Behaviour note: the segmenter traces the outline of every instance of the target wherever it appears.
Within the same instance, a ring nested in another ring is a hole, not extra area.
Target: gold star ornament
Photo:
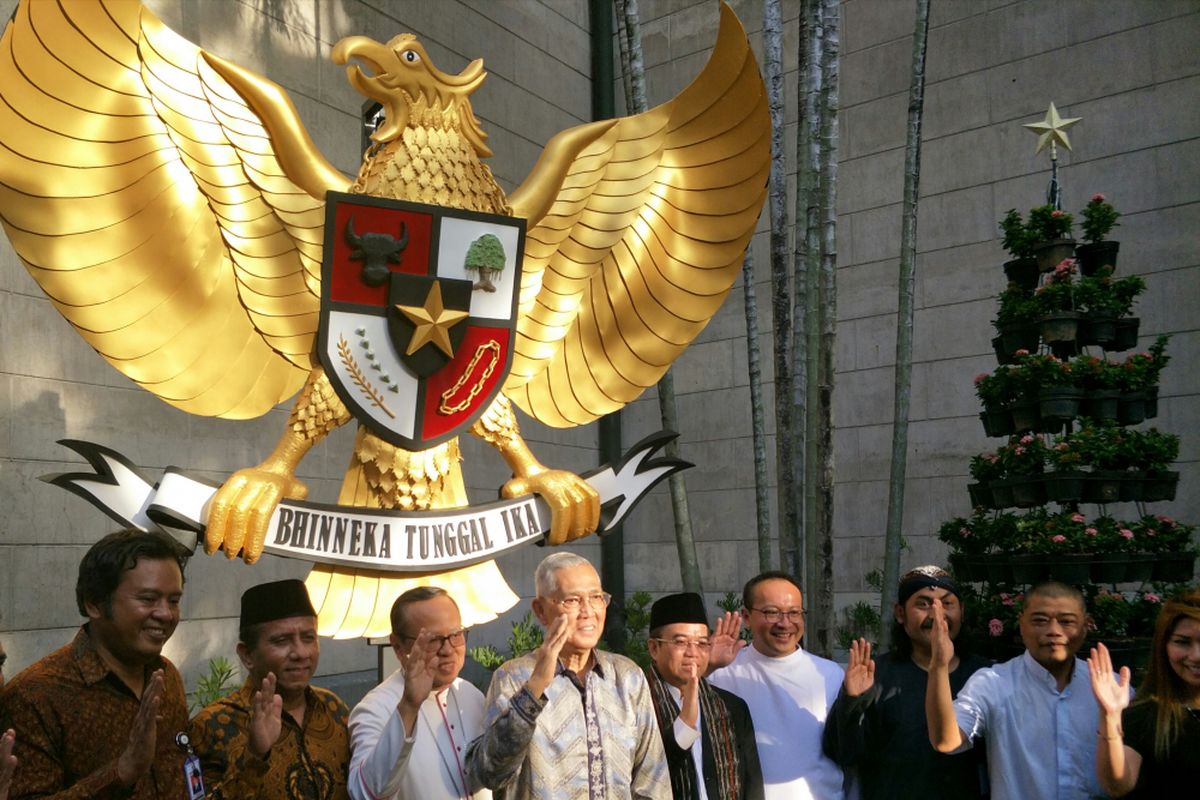
[[[469,315],[467,311],[448,310],[444,308],[440,282],[435,281],[426,298],[423,306],[413,306],[397,305],[396,308],[408,318],[416,327],[408,345],[405,355],[411,355],[427,343],[432,343],[449,357],[453,357],[453,349],[450,342],[449,329]]]
[[[1066,132],[1067,128],[1078,122],[1082,118],[1061,118],[1053,102],[1051,102],[1044,121],[1022,125],[1039,136],[1038,144],[1034,155],[1039,154],[1049,144],[1053,158],[1055,144],[1061,144],[1068,150],[1072,149]]]

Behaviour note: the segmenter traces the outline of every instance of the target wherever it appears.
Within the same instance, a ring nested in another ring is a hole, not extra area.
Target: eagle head
[[[467,139],[480,157],[491,156],[491,151],[485,143],[486,136],[473,113],[468,98],[482,83],[486,76],[481,59],[476,59],[457,75],[444,73],[435,67],[424,48],[413,34],[400,34],[384,45],[364,36],[347,37],[339,41],[333,49],[331,57],[335,64],[346,64],[354,57],[364,66],[352,64],[347,67],[348,79],[358,92],[382,104],[386,121],[370,137],[378,143],[386,143],[398,137],[406,126],[413,124],[455,129]]]

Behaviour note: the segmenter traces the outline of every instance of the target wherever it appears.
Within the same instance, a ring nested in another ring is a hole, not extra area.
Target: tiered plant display
[[[1115,277],[1117,243],[1104,241],[1119,215],[1102,195],[1095,195],[1081,213],[1086,242],[1077,246],[1071,236],[1072,216],[1047,205],[1031,210],[1028,224],[1012,209],[1000,223],[1004,245],[1013,259],[1003,265],[1009,284],[1000,296],[993,343],[999,366],[974,378],[986,435],[1006,438],[1005,444],[971,459],[969,491],[974,514],[945,522],[939,536],[951,548],[951,564],[959,580],[971,585],[973,626],[988,632],[996,656],[1006,655],[1014,641],[1023,588],[1048,577],[1086,587],[1096,625],[1094,635],[1105,640],[1150,634],[1156,604],[1194,575],[1193,527],[1156,513],[1147,505],[1175,498],[1180,473],[1170,469],[1178,455],[1179,437],[1153,428],[1131,428],[1157,416],[1158,379],[1168,360],[1165,335],[1144,352],[1130,352],[1137,344],[1139,320],[1132,315],[1134,302],[1147,286],[1140,276]],[[1133,519],[1116,519],[1107,506],[1119,502],[1136,504]]]

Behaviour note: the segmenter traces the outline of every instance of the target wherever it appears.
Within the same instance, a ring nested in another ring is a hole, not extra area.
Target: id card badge
[[[206,796],[203,779],[201,763],[191,747],[188,736],[182,732],[176,735],[176,744],[187,753],[182,768],[187,800],[203,800]]]

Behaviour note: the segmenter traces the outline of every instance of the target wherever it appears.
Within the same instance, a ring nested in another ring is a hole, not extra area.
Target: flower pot
[[[1073,311],[1063,311],[1043,316],[1039,322],[1039,329],[1042,340],[1049,344],[1057,343],[1074,345],[1077,337],[1081,313]]]
[[[1159,389],[1158,385],[1147,386],[1144,390],[1145,396],[1145,419],[1157,418],[1158,414],[1158,403]]]
[[[1097,421],[1116,420],[1118,416],[1120,391],[1113,389],[1099,389],[1088,392],[1080,406],[1081,414]]]
[[[1117,319],[1116,325],[1115,340],[1105,349],[1115,352],[1122,352],[1136,347],[1138,339],[1138,333],[1140,325],[1140,318],[1134,317]]]
[[[1145,394],[1142,390],[1120,395],[1118,410],[1118,423],[1122,425],[1135,425],[1141,423],[1146,417],[1146,409]]]
[[[1124,473],[1120,471],[1108,470],[1098,470],[1087,474],[1084,490],[1084,502],[1105,503],[1118,502],[1120,497],[1120,488]]]
[[[1020,508],[1029,508],[1046,504],[1046,492],[1042,475],[1018,476],[1010,479],[1014,505]]]
[[[1007,351],[1003,344],[1003,337],[997,334],[991,341],[996,358],[999,365],[1005,365],[1013,363],[1014,360],[1011,352]]]
[[[1143,500],[1144,490],[1144,483],[1145,473],[1139,470],[1126,472],[1121,483],[1120,494],[1120,502],[1137,502]]]
[[[1147,553],[1131,553],[1125,554],[1126,560],[1126,568],[1125,581],[1129,583],[1142,583],[1152,579],[1156,560],[1156,555]]]
[[[1143,481],[1143,502],[1154,502],[1171,501],[1175,500],[1179,477],[1179,471],[1163,471],[1161,472],[1146,472]]]
[[[983,557],[983,561],[988,581],[993,584],[1011,584],[1013,579],[1010,556],[1006,554],[994,554]]]
[[[1037,430],[1040,423],[1039,403],[1028,401],[1013,403],[1010,409],[1014,434]]]
[[[1030,585],[1037,583],[1045,578],[1049,573],[1051,557],[1043,554],[1018,554],[1010,557],[1012,566],[1013,579],[1014,583]]]
[[[1004,326],[999,330],[1003,347],[1010,356],[1018,350],[1023,349],[1033,352],[1037,350],[1039,343],[1039,326],[1035,323],[1020,323]]]
[[[1012,479],[1001,479],[990,481],[988,485],[991,491],[993,508],[998,509],[1008,508],[1014,506],[1013,496]]]
[[[990,437],[1001,437],[1011,435],[1014,431],[1011,414],[1007,409],[986,407],[984,411],[979,414],[986,435]]]
[[[1092,556],[1085,554],[1063,554],[1051,557],[1047,567],[1048,574],[1050,578],[1072,585],[1086,584],[1090,581]]]
[[[1082,501],[1084,495],[1084,490],[1086,474],[1078,471],[1057,471],[1045,473],[1044,478],[1045,491],[1048,500],[1062,503]]]
[[[1081,330],[1080,345],[1097,345],[1106,348],[1116,339],[1116,316],[1109,312],[1089,312],[1086,316],[1086,323],[1080,327],[1086,331],[1086,336]]]
[[[1156,556],[1153,573],[1153,580],[1168,582],[1190,582],[1194,574],[1195,553],[1161,553]]]
[[[1041,242],[1034,246],[1033,250],[1038,263],[1039,270],[1044,273],[1053,271],[1058,264],[1065,259],[1073,257],[1075,250],[1075,239],[1055,239]]]
[[[1105,553],[1092,555],[1091,572],[1091,580],[1096,583],[1109,584],[1124,582],[1126,573],[1126,555],[1122,553]]]
[[[1073,387],[1054,387],[1040,390],[1038,394],[1039,406],[1039,412],[1043,422],[1065,422],[1073,420],[1078,414],[1081,401],[1084,395],[1083,390]]]
[[[970,497],[972,508],[981,507],[989,509],[996,508],[992,492],[988,484],[982,483],[972,483],[967,486]]]
[[[1075,249],[1075,255],[1081,276],[1089,277],[1095,274],[1105,267],[1115,270],[1119,245],[1118,241],[1102,241],[1095,243],[1088,243],[1077,245]]]
[[[1037,259],[1032,257],[1006,261],[1003,266],[1004,272],[1009,282],[1018,285],[1021,289],[1031,290],[1035,289],[1039,283],[1040,272]]]
[[[949,558],[953,573],[960,582],[975,582],[987,580],[987,571],[984,561],[984,557],[979,555],[971,555],[960,553],[952,553]]]

